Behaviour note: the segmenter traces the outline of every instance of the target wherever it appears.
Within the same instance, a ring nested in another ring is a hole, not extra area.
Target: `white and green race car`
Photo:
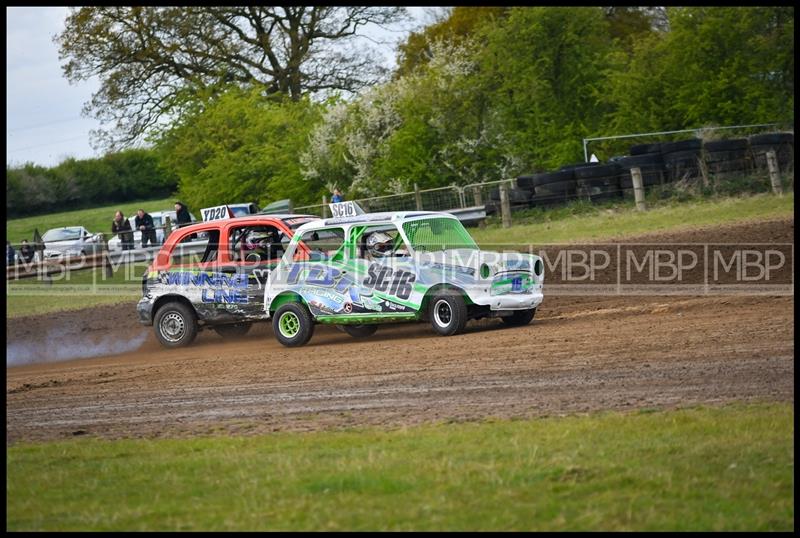
[[[310,222],[297,229],[280,262],[269,275],[265,288],[265,312],[271,317],[276,338],[285,346],[299,346],[309,342],[316,323],[335,324],[354,337],[370,336],[379,324],[403,321],[429,321],[440,335],[453,335],[463,330],[468,320],[499,316],[508,326],[524,325],[530,323],[543,299],[544,265],[539,255],[481,251],[459,220],[447,213],[417,211],[358,214],[357,207],[332,205],[333,215],[348,215]]]

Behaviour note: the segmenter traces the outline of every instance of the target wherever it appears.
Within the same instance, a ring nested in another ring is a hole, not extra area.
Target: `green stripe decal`
[[[321,323],[342,324],[362,324],[366,322],[373,322],[377,323],[384,322],[390,322],[396,320],[403,320],[416,319],[417,313],[391,313],[383,314],[357,313],[355,314],[333,315],[321,315],[316,317],[316,320]]]

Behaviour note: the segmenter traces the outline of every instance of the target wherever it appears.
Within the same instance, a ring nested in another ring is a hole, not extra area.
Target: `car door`
[[[400,317],[416,314],[419,306],[412,295],[417,277],[414,264],[402,236],[393,224],[386,223],[351,227],[349,242],[352,246],[350,266],[354,272],[353,276],[358,284],[358,299],[354,302],[352,312],[375,315],[377,318]],[[370,241],[376,236],[380,237],[378,241]]]
[[[283,240],[291,238],[292,231],[277,219],[261,219],[257,221],[247,220],[240,223],[237,218],[225,226],[225,256],[224,269],[239,276],[238,284],[247,286],[242,290],[246,297],[239,305],[241,315],[249,319],[265,319],[267,315],[263,307],[264,290],[269,274],[279,262],[283,251]]]

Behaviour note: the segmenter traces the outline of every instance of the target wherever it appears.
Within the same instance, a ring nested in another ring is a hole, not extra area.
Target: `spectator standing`
[[[186,205],[179,201],[175,201],[176,221],[176,228],[178,228],[192,224],[192,218],[188,209]],[[192,234],[189,236],[189,240],[193,240],[197,239],[197,234]]]
[[[145,248],[149,242],[151,246],[155,246],[157,243],[156,233],[152,217],[142,209],[138,209],[135,224],[136,229],[141,231],[142,237],[142,248]]]
[[[16,253],[10,241],[7,241],[7,264],[8,266],[15,265],[16,261]]]
[[[180,201],[175,201],[176,221],[176,227],[182,227],[191,224],[191,217],[188,208]]]
[[[20,255],[25,263],[29,263],[34,259],[35,252],[32,246],[28,244],[27,240],[23,239],[21,243],[20,250],[19,249]]]
[[[123,251],[133,249],[133,232],[129,220],[125,218],[122,212],[118,210],[115,214],[115,218],[112,222],[112,233],[119,235]]]
[[[332,202],[334,203],[338,203],[343,201],[343,197],[340,190],[338,188],[334,188],[332,198]]]

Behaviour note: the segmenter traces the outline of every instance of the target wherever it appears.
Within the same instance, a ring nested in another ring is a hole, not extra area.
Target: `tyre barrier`
[[[786,132],[775,132],[756,135],[745,138],[706,141],[696,138],[669,142],[632,145],[627,156],[616,158],[610,163],[578,163],[561,166],[558,171],[517,176],[517,188],[509,189],[509,200],[513,208],[557,205],[582,197],[595,202],[618,199],[625,194],[632,191],[633,185],[630,169],[640,168],[644,188],[682,180],[695,180],[701,177],[701,162],[705,164],[709,173],[718,177],[730,173],[740,173],[767,168],[766,155],[767,151],[775,151],[780,170],[793,169],[794,134]],[[501,210],[499,188],[494,188],[489,195],[491,199],[486,205],[487,214],[499,214]]]
[[[701,172],[700,163],[703,157],[701,148],[673,152],[662,155],[665,173],[664,178],[665,182],[673,182],[685,180],[695,180],[701,176]]]
[[[793,147],[794,137],[792,133],[767,133],[749,137],[750,153],[755,168],[761,170],[767,170],[766,152],[770,151],[775,151],[779,167],[782,171],[793,167]]]
[[[624,157],[618,160],[616,164],[620,167],[619,181],[621,190],[633,189],[633,184],[630,169],[638,167],[642,174],[643,186],[648,187],[662,184],[664,173],[664,164],[660,153],[651,153],[636,156]]]
[[[722,174],[731,173],[739,173],[748,171],[751,167],[751,161],[749,153],[749,145],[747,139],[743,138],[741,139],[720,140],[705,142],[703,146],[705,153],[704,157],[710,174],[718,176]]]

